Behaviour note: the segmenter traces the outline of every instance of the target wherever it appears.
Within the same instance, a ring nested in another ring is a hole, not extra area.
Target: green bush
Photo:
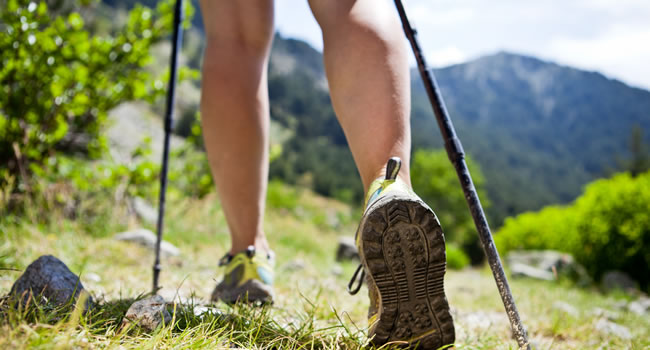
[[[587,186],[583,195],[568,207],[548,207],[537,213],[527,213],[508,219],[495,237],[497,247],[504,254],[513,249],[553,249],[571,253],[589,272],[595,279],[599,279],[606,270],[622,270],[637,280],[643,288],[647,288],[650,281],[650,171],[633,178],[627,173],[619,174],[611,178],[594,181]]]
[[[464,268],[470,264],[470,259],[463,251],[463,250],[458,247],[454,244],[447,244],[446,248],[447,264],[447,268],[459,270]]]
[[[137,5],[130,11],[125,28],[110,35],[98,36],[91,34],[85,27],[84,19],[77,10],[81,7],[77,1],[67,2],[63,9],[55,11],[47,6],[52,2],[40,1],[8,0],[1,2],[3,9],[0,13],[0,117],[0,187],[4,187],[14,178],[16,183],[15,190],[19,192],[29,192],[29,177],[35,166],[39,166],[61,154],[76,154],[98,158],[106,149],[106,138],[101,132],[106,120],[107,111],[124,101],[139,99],[152,101],[163,91],[164,85],[160,80],[155,81],[144,68],[153,60],[148,50],[153,43],[165,37],[171,27],[172,0],[162,1],[156,10]]]
[[[298,192],[295,187],[291,187],[283,183],[281,180],[274,179],[269,182],[268,186],[267,195],[267,204],[270,208],[283,209],[293,210],[297,208],[298,204]]]
[[[456,244],[466,252],[474,264],[481,262],[484,257],[475,227],[456,173],[444,150],[419,150],[414,153],[411,168],[411,177],[414,190],[434,210],[440,221],[448,241]],[[489,207],[489,201],[484,190],[484,179],[479,167],[469,156],[466,161],[472,173],[473,179],[484,208]]]

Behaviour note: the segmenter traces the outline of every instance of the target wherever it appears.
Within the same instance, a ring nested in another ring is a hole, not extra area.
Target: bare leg
[[[323,32],[325,65],[335,111],[345,133],[366,190],[372,181],[383,174],[385,165],[389,157],[398,155],[404,163],[399,177],[410,185],[409,165],[411,144],[409,119],[410,107],[410,91],[407,52],[400,25],[395,13],[385,0],[309,0],[310,6]]]
[[[273,35],[273,0],[244,0],[230,1],[201,0],[201,8],[206,30],[207,45],[204,54],[201,104],[203,133],[210,165],[230,231],[232,244],[231,253],[243,251],[250,245],[255,245],[258,250],[267,251],[268,245],[263,229],[263,220],[268,172],[269,107],[267,81],[268,56]]]

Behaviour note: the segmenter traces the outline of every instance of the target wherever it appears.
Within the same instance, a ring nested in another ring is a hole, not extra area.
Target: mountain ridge
[[[581,70],[530,56],[504,51],[434,70],[454,124],[467,152],[479,163],[485,175],[488,194],[493,206],[488,210],[498,224],[507,216],[555,203],[568,203],[579,195],[583,185],[596,178],[604,176],[607,170],[615,166],[615,158],[627,153],[626,143],[634,126],[638,125],[644,130],[650,130],[650,92],[641,88],[629,86],[621,81],[609,78],[598,72]],[[412,117],[413,149],[443,147],[437,125],[417,70],[412,68]],[[306,114],[298,117],[318,121],[313,125],[305,125],[302,129],[327,124],[327,128],[309,131],[310,136],[331,137],[333,145],[346,146],[340,128],[331,125],[335,120],[330,107],[327,113],[316,116]],[[279,58],[287,54],[283,37],[277,34],[272,53],[270,75],[292,80],[291,74],[309,77],[308,67],[300,67],[300,52],[292,52],[296,70],[279,73],[273,70]],[[304,42],[301,50],[308,53],[307,59],[312,67],[319,52]],[[270,84],[273,119],[284,120],[274,112],[274,91],[275,81]],[[271,172],[282,178],[287,174]],[[329,97],[324,97],[324,103],[329,103]],[[290,39],[294,44],[300,40]]]

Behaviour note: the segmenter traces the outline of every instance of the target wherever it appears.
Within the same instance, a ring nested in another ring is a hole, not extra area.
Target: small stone
[[[632,337],[630,330],[626,327],[615,323],[605,319],[601,318],[595,323],[594,328],[598,331],[603,334],[609,335],[613,335],[625,340],[630,340]]]
[[[604,291],[610,291],[614,289],[620,289],[624,291],[636,290],[638,286],[636,282],[624,272],[615,270],[611,270],[604,273],[601,281],[601,285]]]
[[[92,297],[85,290],[78,276],[71,272],[67,266],[62,261],[55,257],[50,255],[43,255],[29,265],[11,288],[10,295],[18,298],[25,303],[29,297],[41,297],[57,306],[62,306],[67,304],[74,298],[75,301],[83,294],[87,299],[85,303],[86,310],[93,304]]]
[[[578,317],[579,313],[578,309],[568,303],[567,303],[563,301],[555,301],[552,306],[554,310],[555,309],[561,311],[573,317]]]
[[[552,272],[551,272],[521,263],[511,263],[510,266],[511,273],[514,278],[519,277],[526,277],[543,280],[551,281],[556,280]]]
[[[305,269],[306,265],[305,261],[301,259],[298,258],[290,261],[286,263],[283,267],[284,270],[291,271],[299,271]]]
[[[153,232],[147,229],[136,229],[134,230],[128,231],[120,233],[114,236],[114,239],[122,241],[132,242],[148,248],[154,252],[155,248],[157,237]],[[163,240],[161,243],[161,256],[164,257],[176,256],[180,255],[180,250],[172,244]]]
[[[610,310],[597,307],[596,307],[591,310],[591,315],[598,318],[603,318],[607,319],[611,321],[614,321],[620,318],[620,313]]]
[[[588,285],[592,282],[585,268],[576,262],[572,255],[562,252],[551,250],[532,250],[530,251],[513,251],[508,254],[506,258],[508,264],[521,264],[548,272],[555,280],[559,276],[565,276],[575,281],[580,285]],[[542,279],[548,280],[548,274],[535,273],[529,277],[536,278],[544,276]]]
[[[135,197],[132,201],[133,209],[136,214],[139,218],[145,222],[153,225],[157,223],[157,219],[158,215],[157,210],[151,205],[147,201],[140,197]]]
[[[500,313],[484,311],[475,311],[477,312],[465,313],[458,315],[460,323],[464,324],[467,329],[474,330],[487,330],[492,328],[496,326],[498,328],[503,327],[507,327],[508,323],[507,317],[504,313]]]
[[[164,322],[166,325],[173,319],[166,308],[166,302],[161,296],[156,295],[151,297],[134,302],[129,308],[124,318],[123,324],[128,326],[131,322],[137,324],[144,329],[148,331],[153,331]]]
[[[97,283],[101,282],[101,278],[98,274],[94,273],[85,273],[83,276],[85,280],[95,283]]]
[[[627,305],[628,310],[638,315],[643,316],[650,308],[650,298],[646,298],[644,297],[631,302]]]
[[[339,242],[337,251],[336,256],[337,261],[350,260],[360,260],[358,252],[356,246],[355,241],[353,237],[344,236],[339,238]]]

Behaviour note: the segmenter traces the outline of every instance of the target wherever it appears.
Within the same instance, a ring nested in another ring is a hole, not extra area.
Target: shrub
[[[444,150],[419,150],[414,153],[411,169],[411,177],[414,190],[418,193],[424,201],[430,205],[438,217],[448,240],[456,244],[467,253],[473,264],[481,262],[484,258],[484,254],[479,243],[478,235],[455,170],[451,164]],[[489,207],[489,201],[484,190],[484,179],[479,167],[468,156],[467,163],[472,172],[472,176],[484,208]]]
[[[548,207],[537,213],[527,213],[508,219],[495,237],[496,245],[502,253],[515,249],[555,249],[573,254],[577,261],[584,265],[592,277],[599,279],[606,270],[622,270],[637,280],[643,288],[647,288],[650,281],[650,171],[633,178],[627,173],[619,174],[609,179],[603,179],[593,182],[586,187],[584,194],[568,207]]]
[[[274,179],[269,182],[267,192],[267,205],[271,208],[282,209],[286,209],[291,211],[295,210],[298,206],[298,191],[293,187],[291,187],[283,183],[281,180]]]
[[[463,250],[458,247],[454,244],[447,244],[446,249],[447,263],[447,267],[451,269],[462,269],[469,265],[470,259],[463,251]]]
[[[155,82],[144,67],[151,62],[150,46],[165,36],[171,27],[172,1],[162,1],[155,11],[138,5],[130,12],[126,27],[112,35],[100,36],[93,35],[84,28],[84,18],[76,11],[78,2],[66,3],[65,9],[56,12],[48,7],[49,2],[35,2],[8,0],[0,15],[0,126],[0,187],[6,185],[12,177],[18,179],[16,189],[20,192],[29,192],[28,179],[34,165],[40,165],[60,154],[79,154],[97,159],[106,148],[105,138],[101,132],[106,120],[107,111],[124,101],[136,99],[154,100],[163,90],[164,84],[160,81]]]

